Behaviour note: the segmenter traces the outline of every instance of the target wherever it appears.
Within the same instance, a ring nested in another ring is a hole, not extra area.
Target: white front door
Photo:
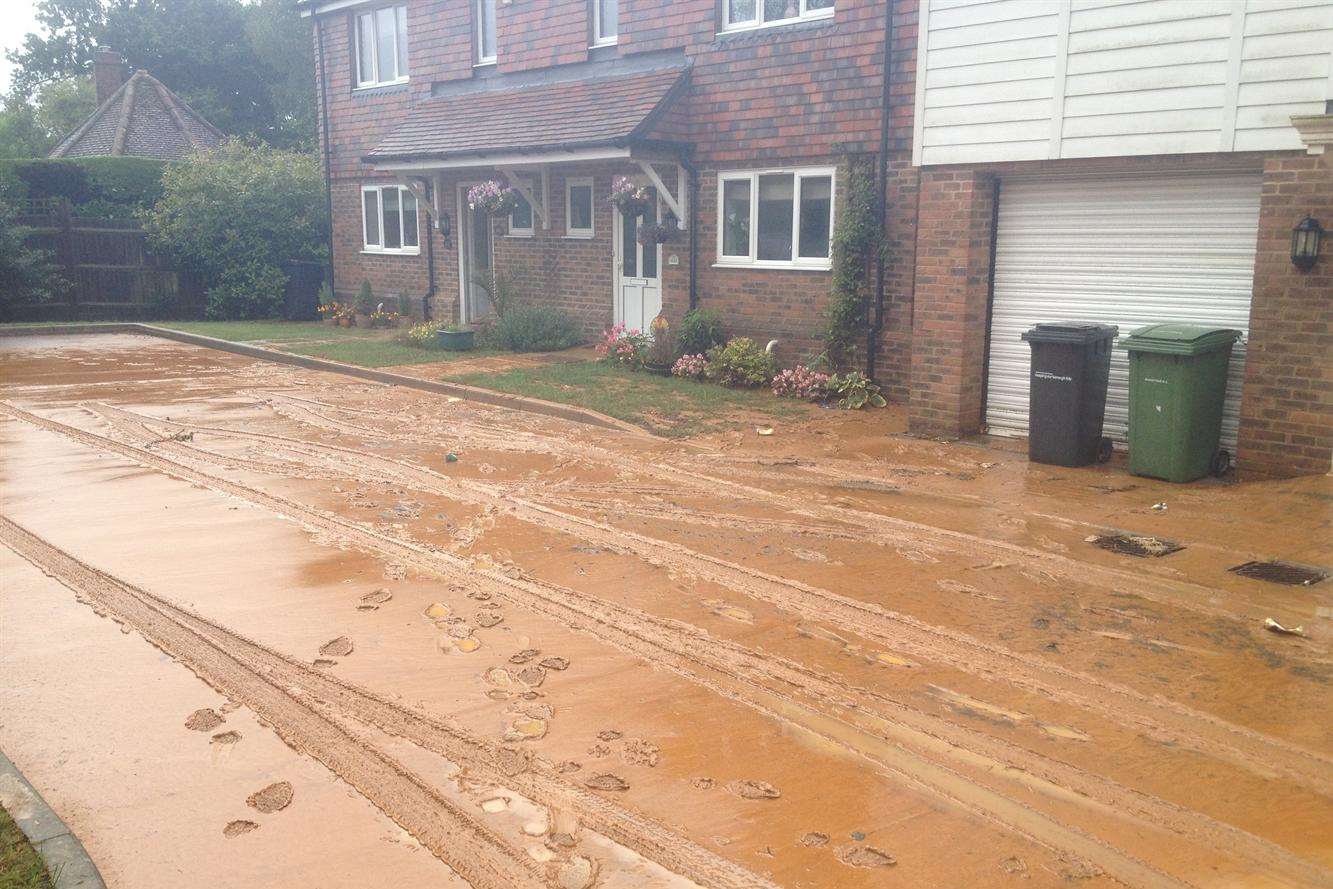
[[[467,186],[459,186],[458,195],[460,293],[462,297],[461,319],[463,323],[476,323],[494,312],[489,290],[493,266],[493,232],[490,217],[483,209],[469,209],[466,199]]]
[[[615,210],[615,322],[624,324],[627,329],[647,332],[653,320],[662,311],[661,264],[662,247],[658,244],[644,246],[636,239],[640,224],[654,223],[660,218],[654,191],[653,211],[643,217],[635,218],[625,217],[619,210]]]

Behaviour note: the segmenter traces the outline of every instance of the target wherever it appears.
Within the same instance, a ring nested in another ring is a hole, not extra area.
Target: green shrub
[[[556,351],[578,345],[582,340],[578,327],[568,315],[552,307],[540,306],[512,305],[504,315],[498,318],[494,326],[488,333],[488,338],[495,347],[516,352]]]
[[[335,303],[336,299],[333,291],[327,281],[322,283],[317,293],[317,301],[319,306],[329,306]]]
[[[709,363],[707,373],[708,378],[727,386],[750,387],[766,386],[770,383],[776,372],[776,364],[772,356],[750,338],[738,337],[727,342],[725,346],[715,346],[707,352]]]
[[[74,159],[34,159],[0,160],[0,191],[11,200],[63,198],[73,206],[77,215],[102,218],[132,219],[136,212],[150,209],[163,195],[163,176],[168,162],[147,158],[127,157],[95,157]]]
[[[404,292],[398,296],[397,303],[397,312],[404,318],[412,318],[417,314],[415,310],[416,306],[422,305],[422,302]]]
[[[695,308],[687,312],[675,330],[677,345],[677,355],[705,354],[714,347],[725,344],[726,340],[725,331],[718,314],[715,310]]]
[[[440,326],[435,322],[427,322],[420,324],[414,325],[399,333],[395,338],[398,342],[420,348],[439,348],[439,341],[436,334]]]
[[[227,269],[216,283],[208,289],[205,312],[207,317],[214,320],[257,319],[271,317],[282,307],[288,278],[280,268],[257,260],[252,262],[235,264]]]
[[[45,302],[64,286],[64,282],[55,271],[49,252],[29,247],[26,242],[29,229],[13,224],[14,212],[8,205],[0,203],[0,321],[10,320],[17,305]]]
[[[363,280],[355,300],[355,307],[358,314],[364,315],[368,315],[375,311],[377,304],[371,284],[368,280]]]
[[[884,407],[887,402],[880,393],[880,387],[858,371],[853,371],[843,375],[836,374],[829,378],[827,385],[830,392],[840,396],[838,404],[847,409],[861,409],[867,406]]]

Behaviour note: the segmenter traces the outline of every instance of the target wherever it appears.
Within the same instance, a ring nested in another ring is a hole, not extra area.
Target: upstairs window
[[[407,22],[406,5],[384,7],[357,15],[355,21],[357,73],[357,87],[369,87],[401,83],[408,81]]]
[[[496,39],[496,0],[474,0],[476,31],[476,52],[478,65],[494,64],[497,58]]]
[[[830,269],[830,244],[833,225],[834,170],[827,168],[752,172],[727,172],[719,174],[718,266]]]
[[[366,186],[362,188],[364,248],[366,252],[417,254],[419,249],[418,203],[415,195],[405,187],[387,185],[383,186]]]
[[[594,46],[603,46],[616,44],[618,40],[618,0],[592,0],[594,25]]]
[[[802,20],[832,17],[834,9],[834,0],[723,0],[725,17],[724,30],[735,30],[789,23]]]

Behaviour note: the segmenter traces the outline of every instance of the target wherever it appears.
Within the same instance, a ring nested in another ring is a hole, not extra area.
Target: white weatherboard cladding
[[[1162,322],[1185,322],[1248,330],[1258,224],[1261,177],[1256,173],[1105,177],[1073,179],[1004,179],[1000,189],[988,377],[986,420],[993,434],[1026,435],[1028,431],[1030,348],[1019,336],[1038,322],[1087,321],[1118,325],[1122,337],[1143,325]],[[1117,441],[1125,441],[1128,410],[1128,355],[1123,349],[1114,349],[1104,432]],[[1238,344],[1231,361],[1223,423],[1223,446],[1235,453],[1245,347]]]
[[[1333,99],[1333,0],[921,0],[916,120],[915,160],[920,165],[1136,155],[1300,149],[1304,146],[1289,121],[1293,115],[1323,114],[1325,101]]]

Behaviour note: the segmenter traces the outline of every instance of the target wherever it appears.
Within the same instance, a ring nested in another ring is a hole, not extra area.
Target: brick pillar
[[[916,283],[913,310],[909,425],[914,433],[953,437],[980,432],[982,417],[982,388],[995,188],[993,176],[977,171],[924,169],[920,178],[920,200],[916,246]]]
[[[1333,151],[1318,155],[1274,155],[1265,160],[1250,328],[1241,413],[1238,464],[1241,469],[1283,476],[1329,472],[1333,459]],[[1316,218],[1326,230],[1320,257],[1312,270],[1302,272],[1290,262],[1291,228],[1307,215]]]

